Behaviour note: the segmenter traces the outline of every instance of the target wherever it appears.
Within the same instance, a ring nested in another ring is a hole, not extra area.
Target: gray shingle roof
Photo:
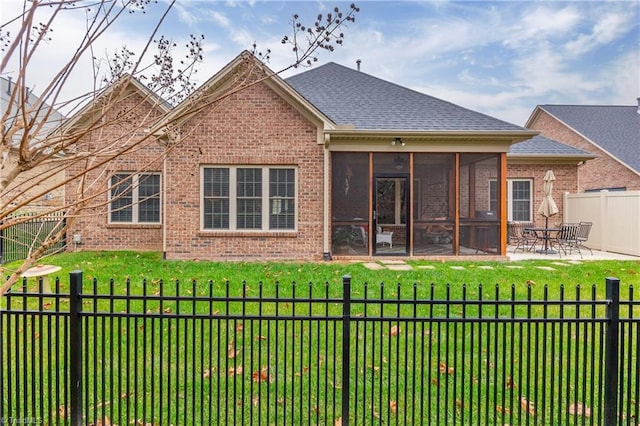
[[[581,134],[631,168],[640,173],[640,117],[637,106],[591,106],[569,105],[540,105],[539,107]]]
[[[352,125],[359,130],[451,131],[514,131],[527,130],[522,127],[470,110],[437,98],[423,94],[350,68],[333,63],[328,63],[319,67],[288,78],[284,80],[301,95],[338,125]]]
[[[532,155],[537,156],[566,156],[592,158],[595,156],[588,152],[562,143],[539,135],[527,140],[511,145],[508,155],[511,156],[515,155],[522,156]]]
[[[11,126],[16,117],[24,112],[18,102],[10,104],[11,94],[15,89],[15,83],[11,83],[9,79],[0,76],[0,116],[4,116],[6,110],[10,107],[10,113],[6,125]],[[49,105],[44,103],[38,111],[26,111],[32,114],[36,113],[37,121],[41,121],[48,112],[47,121],[35,137],[36,141],[43,139],[55,128],[59,126],[65,119],[64,115],[54,109],[49,110]],[[34,107],[37,103],[38,98],[33,92],[29,91],[26,106],[27,110]],[[13,145],[17,145],[22,138],[23,132],[19,130],[12,138]]]

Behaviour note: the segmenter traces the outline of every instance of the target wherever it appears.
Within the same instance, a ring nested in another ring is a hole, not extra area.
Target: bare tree
[[[281,70],[256,69],[256,61],[246,61],[229,84],[213,93],[199,95],[193,78],[202,59],[204,36],[191,35],[183,57],[176,57],[177,44],[159,34],[161,25],[173,8],[174,0],[166,6],[141,52],[135,52],[124,46],[100,59],[93,50],[96,43],[117,22],[132,13],[145,13],[151,7],[161,7],[151,0],[25,0],[21,13],[0,25],[0,48],[3,52],[0,75],[12,74],[9,98],[2,116],[2,141],[0,147],[0,231],[34,218],[15,214],[55,190],[63,188],[68,192],[72,183],[74,192],[65,203],[38,210],[36,217],[59,212],[59,223],[37,237],[38,243],[29,246],[28,255],[19,267],[9,271],[0,267],[2,273],[9,276],[0,289],[0,297],[18,280],[23,272],[44,256],[51,247],[61,240],[73,222],[84,215],[91,215],[105,204],[103,195],[112,189],[109,185],[110,166],[144,149],[153,152],[146,163],[137,165],[141,172],[157,163],[180,144],[172,134],[175,124],[186,117],[172,116],[170,120],[161,119],[174,103],[192,102],[191,112],[196,112],[289,69],[313,65],[321,51],[332,51],[344,41],[344,25],[354,21],[359,8],[353,3],[345,13],[335,7],[330,13],[320,14],[311,25],[305,25],[297,14],[291,18],[291,34],[284,37],[282,43],[290,46],[293,56],[289,65]],[[51,78],[35,100],[26,85],[33,66],[34,56],[54,35],[53,29],[65,14],[80,11],[86,14],[86,32],[69,59],[59,70],[49,70]],[[93,61],[93,89],[83,95],[65,99],[65,88],[72,84],[74,73],[88,56]],[[263,62],[268,62],[272,51],[259,52],[255,43],[249,54]],[[64,110],[71,118],[60,125],[55,110]],[[11,25],[18,30],[11,33],[8,29]]]

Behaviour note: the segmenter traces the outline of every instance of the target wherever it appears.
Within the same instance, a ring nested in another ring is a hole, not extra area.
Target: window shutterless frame
[[[119,172],[113,174],[109,180],[108,224],[161,224],[161,208],[162,204],[161,195],[161,174],[153,172],[147,173],[139,173]]]
[[[532,194],[533,184],[533,180],[525,178],[509,178],[507,181],[507,220],[513,222],[529,222],[533,221],[533,198]],[[497,179],[489,179],[489,204],[494,211],[497,201]]]
[[[289,166],[275,166],[236,165],[232,166],[201,166],[201,212],[200,227],[202,231],[274,232],[279,231],[296,231],[298,214],[298,181],[297,168]]]

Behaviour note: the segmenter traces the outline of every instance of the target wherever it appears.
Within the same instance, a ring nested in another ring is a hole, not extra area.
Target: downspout
[[[323,175],[324,179],[323,186],[323,260],[327,261],[331,259],[331,253],[329,247],[329,227],[330,215],[329,211],[330,205],[330,158],[331,160],[329,148],[330,136],[326,134],[324,135],[325,140],[323,146],[323,166],[324,170]]]
[[[164,196],[162,198],[162,257],[165,261],[167,257],[166,247],[167,233],[167,199],[166,188],[168,188],[167,181],[167,159],[165,154],[163,161],[163,175],[162,182],[164,191],[163,192]]]

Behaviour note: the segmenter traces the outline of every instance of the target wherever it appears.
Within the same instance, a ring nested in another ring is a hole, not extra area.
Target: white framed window
[[[230,230],[263,231],[292,230],[296,229],[297,173],[295,168],[268,166],[263,167],[247,166],[232,166],[228,167],[206,166],[201,169],[202,195],[202,220],[201,229],[206,230]]]
[[[532,214],[533,210],[533,198],[532,193],[533,183],[533,179],[507,179],[507,220],[514,222],[533,222]],[[490,205],[494,206],[497,205],[497,180],[493,179],[489,181]]]
[[[110,177],[109,204],[109,223],[116,223],[143,224],[159,224],[161,219],[161,201],[160,197],[161,181],[159,173],[116,173]]]

